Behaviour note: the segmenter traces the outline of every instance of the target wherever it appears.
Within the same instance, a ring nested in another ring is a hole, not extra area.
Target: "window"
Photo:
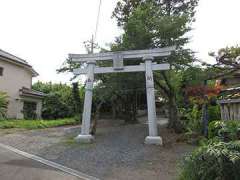
[[[4,71],[3,67],[0,67],[0,76],[3,76],[3,69]]]

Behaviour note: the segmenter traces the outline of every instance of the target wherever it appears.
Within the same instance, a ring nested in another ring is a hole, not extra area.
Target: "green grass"
[[[65,119],[49,120],[0,120],[0,129],[9,129],[13,128],[26,129],[41,129],[55,127],[69,125],[74,125],[78,123],[76,120],[69,118]]]
[[[66,136],[62,139],[61,144],[68,146],[82,148],[82,149],[89,148],[94,148],[96,145],[96,143],[84,143],[82,142],[80,143],[75,140],[75,138],[77,135],[76,133],[75,135],[71,135],[66,137]]]

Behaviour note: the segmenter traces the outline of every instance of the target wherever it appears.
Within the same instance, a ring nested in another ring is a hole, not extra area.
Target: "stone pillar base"
[[[163,145],[163,142],[161,137],[159,136],[147,136],[145,139],[145,144],[161,145]]]
[[[95,138],[91,135],[82,135],[80,134],[75,138],[76,142],[81,143],[92,143],[94,139]]]

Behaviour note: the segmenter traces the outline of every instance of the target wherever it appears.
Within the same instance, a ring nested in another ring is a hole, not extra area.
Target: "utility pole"
[[[91,47],[90,54],[93,54],[94,52],[94,35],[92,35],[91,43]]]

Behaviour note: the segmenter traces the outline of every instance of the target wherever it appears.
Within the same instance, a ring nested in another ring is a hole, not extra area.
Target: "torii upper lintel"
[[[124,51],[108,52],[104,53],[86,54],[69,54],[69,59],[70,59],[74,62],[79,62],[98,61],[105,61],[110,60],[117,59],[132,60],[139,59],[145,57],[150,56],[154,58],[159,57],[168,56],[177,48],[174,46],[170,46],[172,47],[158,48],[146,50],[136,50]]]

